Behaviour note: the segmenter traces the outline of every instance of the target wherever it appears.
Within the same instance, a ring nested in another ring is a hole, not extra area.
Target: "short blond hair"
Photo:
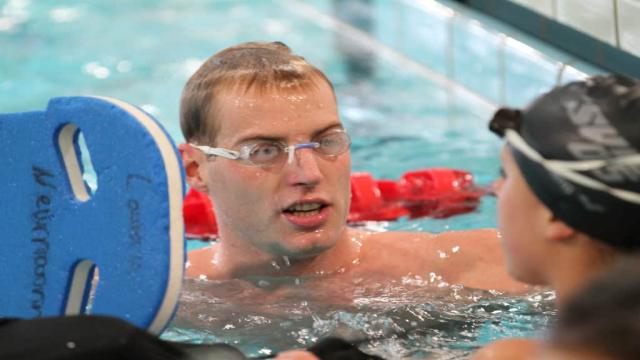
[[[248,42],[227,48],[210,57],[190,78],[183,89],[180,107],[180,125],[186,141],[199,143],[204,142],[213,142],[217,131],[215,104],[222,91],[238,91],[244,93],[255,91],[259,93],[268,92],[292,92],[317,87],[322,83],[328,84],[333,89],[331,82],[319,69],[307,62],[303,57],[293,54],[288,46],[280,42]]]

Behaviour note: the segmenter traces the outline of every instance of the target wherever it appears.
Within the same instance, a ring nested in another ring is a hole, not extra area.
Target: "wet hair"
[[[535,195],[555,216],[571,227],[595,239],[622,251],[640,251],[640,111],[640,85],[636,80],[618,75],[592,77],[555,88],[539,97],[524,109],[498,109],[489,125],[490,130],[502,137],[511,129],[516,133],[507,134],[507,142],[527,183]],[[598,168],[580,169],[574,166],[579,163],[584,164],[586,160],[599,162]],[[560,168],[550,165],[549,161],[564,162]]]
[[[182,93],[180,108],[180,124],[185,139],[189,142],[213,142],[216,134],[216,104],[221,92],[237,91],[241,94],[255,91],[260,94],[270,92],[293,92],[317,87],[324,83],[329,85],[333,92],[333,87],[329,79],[317,68],[306,61],[303,57],[293,54],[290,48],[282,42],[248,42],[227,48],[215,54],[203,63],[187,82]]]
[[[628,360],[637,359],[640,352],[640,298],[640,260],[636,257],[624,258],[599,276],[582,290],[577,293],[559,312],[557,320],[551,330],[548,340],[551,346],[563,350],[591,353],[618,360]]]

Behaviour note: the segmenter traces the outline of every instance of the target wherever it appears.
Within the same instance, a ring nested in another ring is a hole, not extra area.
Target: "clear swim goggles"
[[[351,143],[350,137],[345,131],[341,130],[323,134],[316,138],[312,142],[289,145],[279,141],[274,141],[260,140],[251,142],[242,146],[238,151],[221,148],[216,148],[203,145],[189,144],[201,151],[209,157],[219,156],[229,159],[242,161],[245,164],[253,166],[271,166],[283,164],[285,161],[289,164],[293,163],[295,151],[299,149],[311,149],[320,154],[328,156],[337,156],[344,153],[349,150]]]
[[[602,182],[580,173],[577,171],[590,171],[615,165],[632,166],[640,165],[640,154],[636,154],[618,157],[605,160],[588,160],[574,161],[552,160],[546,159],[538,152],[534,149],[520,136],[518,132],[512,129],[505,129],[504,135],[507,142],[526,156],[531,160],[541,165],[549,171],[564,178],[584,187],[604,192],[625,201],[636,204],[640,204],[640,193],[612,187]]]

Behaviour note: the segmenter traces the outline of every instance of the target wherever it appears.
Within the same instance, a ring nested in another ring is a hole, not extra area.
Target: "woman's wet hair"
[[[331,82],[320,70],[306,61],[303,57],[293,54],[288,46],[280,42],[248,42],[227,48],[210,57],[191,77],[186,84],[182,93],[180,109],[180,124],[184,137],[188,142],[201,143],[211,143],[215,138],[217,118],[216,105],[221,92],[229,92],[236,91],[241,94],[252,92],[259,94],[273,92],[291,92],[315,88],[327,84],[333,89]]]
[[[637,360],[640,353],[640,280],[638,276],[640,272],[640,259],[634,256],[620,261],[609,270],[602,274],[581,291],[576,294],[560,311],[556,322],[549,335],[549,342],[552,347],[562,350],[572,352],[589,353],[602,356],[608,359],[623,360]]]
[[[502,137],[512,129],[512,134],[506,138],[517,164],[530,188],[538,198],[556,217],[575,229],[619,250],[626,251],[636,251],[640,249],[640,87],[636,80],[617,75],[593,77],[555,88],[539,97],[524,109],[501,109],[496,112],[489,126],[490,130]],[[602,165],[585,170],[575,166],[594,160]]]

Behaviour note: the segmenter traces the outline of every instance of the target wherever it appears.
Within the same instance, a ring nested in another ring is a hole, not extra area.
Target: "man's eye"
[[[250,158],[251,160],[259,163],[265,161],[271,160],[279,155],[281,149],[278,145],[270,143],[265,143],[263,144],[258,144],[253,147],[250,153]]]
[[[333,133],[324,136],[318,140],[321,150],[319,151],[330,154],[338,153],[344,151],[347,146],[348,148],[348,137],[343,133]]]
[[[332,147],[336,145],[337,143],[336,138],[332,136],[328,136],[323,138],[320,140],[320,146],[325,147]]]

